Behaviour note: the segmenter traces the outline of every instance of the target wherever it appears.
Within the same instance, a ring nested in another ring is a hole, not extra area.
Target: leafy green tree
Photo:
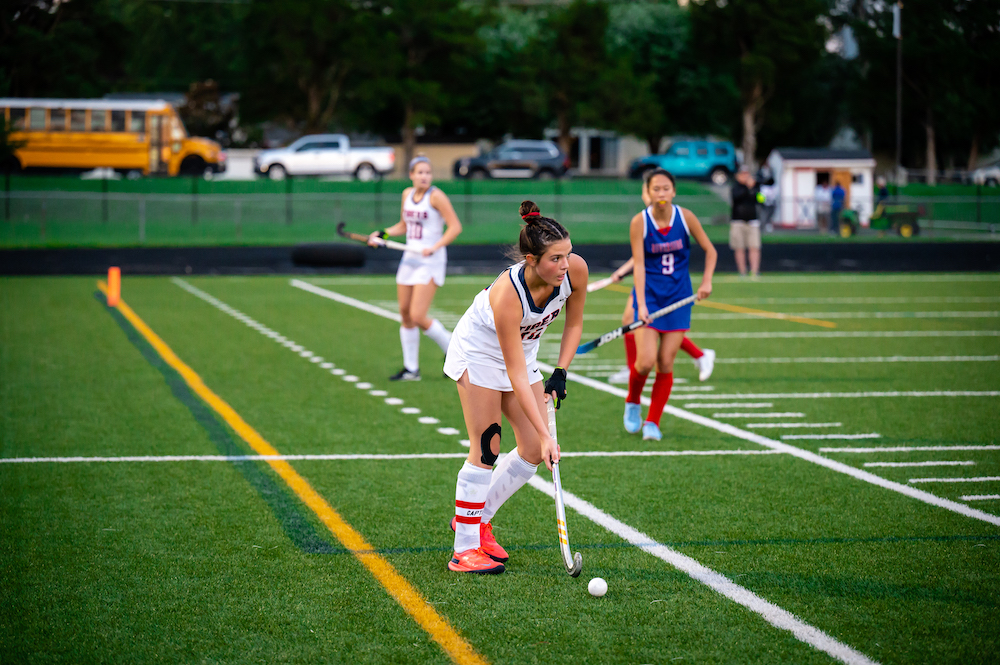
[[[125,41],[127,31],[112,13],[108,2],[104,0],[75,0],[71,2],[59,2],[55,0],[6,0],[0,7],[0,94],[21,97],[85,97],[101,95],[120,78],[124,59],[127,51]]]
[[[824,0],[799,0],[795,2],[776,0],[696,0],[690,6],[695,46],[701,58],[715,70],[731,72],[740,88],[742,143],[745,160],[754,166],[757,162],[757,135],[766,122],[765,108],[773,97],[793,78],[818,60],[823,48],[827,30],[819,20],[826,12]]]

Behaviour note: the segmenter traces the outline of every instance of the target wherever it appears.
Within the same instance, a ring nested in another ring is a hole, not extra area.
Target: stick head
[[[582,570],[582,556],[580,552],[575,552],[573,560],[573,564],[571,567],[567,567],[567,571],[571,577],[578,577]]]

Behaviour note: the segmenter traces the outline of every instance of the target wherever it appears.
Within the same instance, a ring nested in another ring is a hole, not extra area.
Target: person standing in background
[[[831,234],[839,235],[839,220],[844,204],[846,193],[839,182],[835,182],[835,186],[831,193],[832,202],[831,207],[830,225],[829,229]]]
[[[760,224],[757,213],[759,189],[747,165],[739,167],[736,177],[736,181],[731,190],[732,207],[729,240],[730,247],[734,252],[735,259],[739,273],[744,278],[747,274],[747,255],[749,251],[749,264],[751,278],[758,279],[761,256],[761,243]]]
[[[827,231],[830,227],[830,222],[832,199],[831,192],[827,181],[823,180],[818,180],[815,191],[814,199],[816,208],[817,229],[821,234]]]

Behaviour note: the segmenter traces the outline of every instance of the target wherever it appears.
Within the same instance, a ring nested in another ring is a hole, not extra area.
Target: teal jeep
[[[630,165],[629,176],[633,178],[641,178],[646,171],[658,167],[663,168],[680,178],[708,179],[715,185],[725,185],[737,168],[735,148],[732,143],[725,141],[714,141],[691,139],[685,139],[673,142],[665,154],[655,154],[637,159]]]

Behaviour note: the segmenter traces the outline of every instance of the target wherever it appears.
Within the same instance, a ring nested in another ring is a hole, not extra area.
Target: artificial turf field
[[[392,277],[307,277],[305,291],[288,278],[124,278],[122,308],[107,308],[93,278],[3,279],[0,286],[0,662],[167,662],[820,663],[825,662],[974,663],[1000,660],[1000,275],[779,275],[751,283],[719,275],[711,303],[695,307],[692,340],[720,354],[713,377],[700,384],[689,360],[679,357],[662,443],[644,442],[621,429],[622,386],[606,383],[624,358],[618,341],[574,361],[576,376],[558,419],[570,541],[583,555],[583,575],[568,578],[559,556],[548,472],[543,470],[504,506],[494,520],[497,539],[511,554],[506,574],[491,578],[448,573],[456,475],[467,438],[454,384],[440,376],[441,351],[424,339],[421,383],[389,384],[401,364]],[[490,276],[449,277],[431,311],[450,328]],[[607,289],[588,297],[584,340],[616,327],[626,295]],[[562,327],[559,319],[543,339],[540,359],[552,363]],[[585,584],[598,575],[610,583],[607,597],[591,598]],[[246,459],[261,452],[302,458]],[[514,446],[505,427],[503,449]]]

